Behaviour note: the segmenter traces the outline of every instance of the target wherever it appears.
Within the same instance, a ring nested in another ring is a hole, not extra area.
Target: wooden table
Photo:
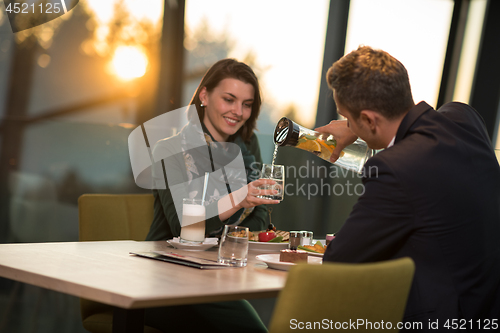
[[[159,250],[167,250],[183,254],[189,254],[210,259],[217,259],[217,250],[198,252],[175,250],[163,242],[106,241],[98,242],[25,243],[19,244],[0,244],[0,276],[25,283],[115,306],[113,330],[123,332],[141,331],[143,326],[144,309],[150,307],[224,301],[244,299],[276,297],[285,284],[286,272],[269,269],[255,258],[258,253],[249,252],[249,262],[247,267],[203,270],[130,255],[129,252],[141,252]]]

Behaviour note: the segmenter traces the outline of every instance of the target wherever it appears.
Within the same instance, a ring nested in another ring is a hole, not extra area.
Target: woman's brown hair
[[[203,121],[205,112],[205,108],[201,106],[201,102],[199,95],[203,87],[206,87],[207,92],[211,92],[221,81],[227,78],[233,78],[252,85],[254,89],[254,97],[251,114],[249,118],[240,129],[237,133],[229,137],[228,141],[233,141],[235,136],[239,134],[245,142],[249,142],[256,127],[256,121],[260,112],[261,102],[260,88],[258,80],[252,69],[247,65],[234,59],[223,59],[214,64],[206,73],[203,78],[191,100],[190,104],[195,105],[200,121]]]

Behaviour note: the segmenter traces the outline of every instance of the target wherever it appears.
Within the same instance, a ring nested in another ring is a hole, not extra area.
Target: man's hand
[[[330,160],[333,164],[339,157],[343,149],[354,142],[358,138],[350,129],[347,125],[347,120],[333,120],[327,125],[316,128],[315,131],[324,134],[329,135],[333,135],[337,143],[337,144],[331,155]]]

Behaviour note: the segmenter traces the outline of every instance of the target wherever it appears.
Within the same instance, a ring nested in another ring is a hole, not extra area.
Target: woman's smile
[[[222,80],[213,90],[209,92],[204,87],[200,93],[200,99],[205,106],[205,112],[203,122],[216,141],[226,141],[232,135],[236,134],[239,130],[251,116],[254,97],[254,89],[251,84],[232,78],[227,78]]]

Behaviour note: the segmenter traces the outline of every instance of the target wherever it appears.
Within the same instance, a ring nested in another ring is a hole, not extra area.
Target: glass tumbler
[[[260,179],[271,179],[277,182],[273,185],[264,185],[259,187],[259,189],[266,190],[277,190],[278,192],[277,194],[267,195],[262,195],[257,197],[262,198],[282,201],[284,196],[285,171],[283,165],[263,164],[261,175]]]
[[[204,242],[205,238],[205,207],[201,200],[195,199],[189,199],[185,198],[187,199],[183,199],[183,212],[182,217],[180,238],[180,242],[185,243],[192,243],[199,244]]]
[[[225,225],[220,242],[218,256],[218,262],[221,263],[229,264],[230,266],[243,267],[247,265],[248,251],[248,241],[249,231],[248,227]]]

